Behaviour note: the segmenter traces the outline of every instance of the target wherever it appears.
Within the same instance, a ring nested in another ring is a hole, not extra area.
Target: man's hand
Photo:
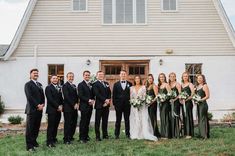
[[[74,105],[74,109],[77,110],[79,109],[79,105],[77,103]]]
[[[44,104],[40,104],[37,106],[37,110],[42,111],[44,106]]]
[[[63,105],[60,105],[57,110],[57,111],[62,112],[63,107],[61,106]]]

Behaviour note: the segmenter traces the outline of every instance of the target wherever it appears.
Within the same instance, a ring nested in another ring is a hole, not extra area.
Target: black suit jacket
[[[127,81],[125,90],[122,89],[121,83],[122,82],[118,81],[114,84],[113,89],[113,95],[112,100],[113,98],[113,104],[115,107],[116,108],[120,107],[121,105],[125,104],[125,105],[130,107],[130,105],[128,105],[130,98],[130,88],[132,85],[132,83],[128,81]]]
[[[92,90],[92,84],[90,84],[90,88],[85,81],[83,81],[79,83],[77,88],[78,90],[78,96],[80,100],[80,105],[79,109],[82,111],[85,111],[89,109],[92,109],[92,105],[89,105],[89,99],[94,99],[94,98]]]
[[[72,85],[68,82],[67,82],[63,85],[62,89],[63,95],[64,96],[63,109],[64,112],[71,112],[75,111],[74,108],[75,104],[78,103],[78,98],[76,86],[74,84]]]
[[[106,99],[111,99],[111,92],[108,82],[103,82],[105,83],[105,87],[100,81],[97,80],[93,85],[93,92],[96,100],[95,103],[95,109],[99,109],[103,108],[103,106],[105,102]]]
[[[27,114],[31,114],[37,111],[37,106],[40,104],[44,104],[45,102],[45,98],[42,86],[42,84],[38,82],[38,85],[36,85],[31,79],[30,81],[26,83],[24,88],[27,101],[25,112]],[[38,111],[41,112],[43,111]]]
[[[47,104],[46,113],[54,113],[58,112],[57,110],[60,105],[63,105],[63,99],[61,89],[60,87],[58,90],[53,86],[55,85],[51,84],[47,86],[45,90],[45,92],[47,99]]]

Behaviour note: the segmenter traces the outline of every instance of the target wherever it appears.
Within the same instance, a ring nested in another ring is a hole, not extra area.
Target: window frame
[[[88,12],[88,0],[84,0],[86,1],[86,9],[84,10],[74,10],[74,6],[73,8],[74,4],[74,0],[69,1],[71,2],[71,8],[72,12],[82,12],[80,13],[84,12],[82,13]]]
[[[170,13],[179,12],[179,0],[176,0],[176,10],[164,10],[164,5],[163,7],[164,3],[163,1],[165,0],[161,0],[161,12],[165,13],[169,12]]]
[[[203,63],[185,63],[185,71],[189,73],[189,78],[191,76],[195,77],[199,74],[194,73],[192,75],[191,73],[187,71],[186,66],[189,65],[195,65],[193,66],[197,65],[201,65],[201,75],[203,72],[202,73],[203,69]],[[190,83],[194,84],[197,82],[192,82]],[[195,67],[193,67],[193,73],[194,71]]]
[[[56,69],[56,74],[57,76],[61,76],[63,75],[58,75],[57,71],[58,73],[57,69],[58,71],[58,66],[63,66],[63,73],[64,71],[63,76],[64,81],[65,79],[65,64],[47,64],[47,74],[48,84],[50,84],[50,79],[51,75],[52,75],[54,74],[49,74],[49,67],[51,66],[55,66],[56,67],[55,71]]]
[[[147,8],[148,8],[147,5],[148,4],[147,1],[149,0],[145,0],[145,23],[137,23],[136,20],[136,0],[133,0],[133,23],[116,23],[116,0],[112,0],[112,23],[104,23],[104,0],[102,0],[101,7],[101,15],[102,19],[101,17],[102,22],[101,20],[102,25],[107,26],[114,26],[112,25],[119,26],[131,26],[135,25],[139,26],[138,25],[142,26],[147,25],[147,16],[148,18],[147,13],[148,13]]]

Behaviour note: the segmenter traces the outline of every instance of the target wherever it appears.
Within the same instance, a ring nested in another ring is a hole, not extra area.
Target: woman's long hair
[[[153,74],[148,74],[148,77],[151,77],[153,79],[153,83],[151,84],[149,83],[149,79],[146,80],[145,85],[147,89],[152,85],[154,84],[154,79]]]
[[[176,76],[177,75],[173,72],[172,71],[169,75],[169,82],[168,80],[170,86],[171,84],[170,76],[173,75],[175,76],[175,81],[177,81]]]
[[[183,72],[182,75],[181,79],[182,83],[184,83],[183,76],[185,74],[189,75],[188,76],[188,82],[190,82],[190,77],[188,72]]]
[[[164,76],[164,80],[165,78],[164,82],[167,83],[166,76],[164,73],[160,73],[158,77],[158,87],[159,89],[162,84],[161,80],[160,82],[160,77],[161,75]]]
[[[140,80],[140,85],[142,85],[143,84],[140,76],[138,75],[137,74],[134,78],[134,87],[136,84],[135,79],[138,77]]]
[[[201,74],[199,74],[196,76],[196,80],[199,79],[197,78],[201,76],[203,80],[203,85],[207,84],[206,80],[205,75]],[[196,86],[198,86],[199,85],[197,81],[196,82]]]

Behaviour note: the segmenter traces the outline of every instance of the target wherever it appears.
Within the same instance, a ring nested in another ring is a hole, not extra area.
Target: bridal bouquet
[[[130,104],[134,107],[139,109],[143,104],[145,100],[139,97],[131,99],[130,100]]]
[[[201,96],[197,94],[194,94],[192,97],[192,99],[196,104],[200,104],[201,98]]]
[[[179,95],[179,99],[184,100],[185,100],[189,97],[188,93],[183,91],[183,93],[182,91]]]
[[[167,93],[167,97],[170,99],[174,99],[178,96],[177,95],[176,91],[170,91]]]

